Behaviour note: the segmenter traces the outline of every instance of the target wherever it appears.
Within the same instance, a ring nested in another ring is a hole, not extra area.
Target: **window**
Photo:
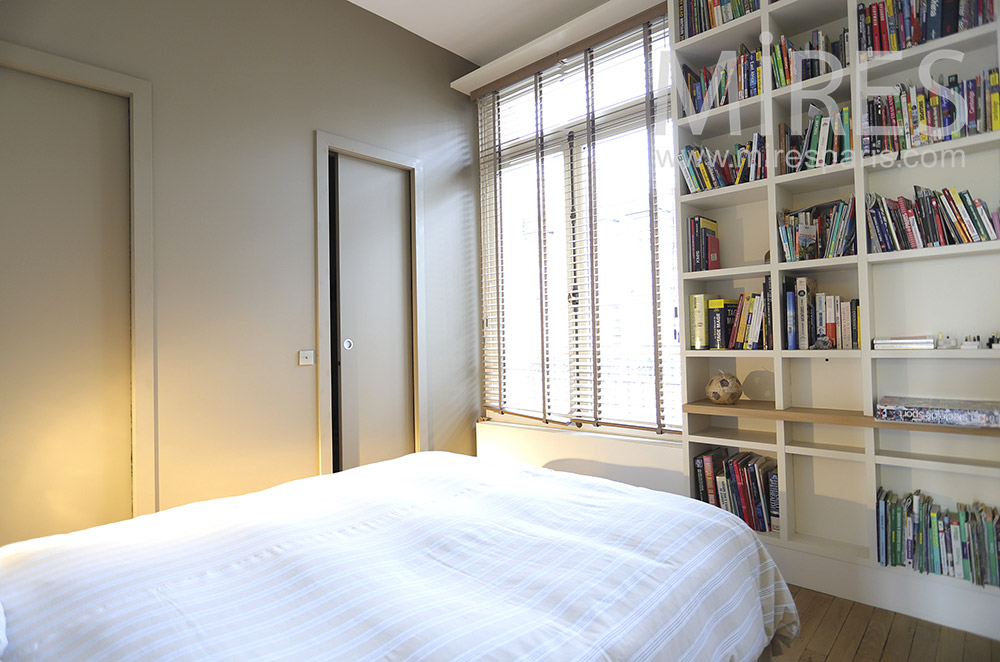
[[[661,431],[680,428],[680,385],[676,234],[673,216],[674,172],[670,129],[668,44],[665,20],[655,20],[478,100],[482,207],[482,275],[485,408],[545,420],[631,427]]]

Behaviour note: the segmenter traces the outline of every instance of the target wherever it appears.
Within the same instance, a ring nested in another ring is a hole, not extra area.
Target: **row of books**
[[[736,57],[717,64],[710,69],[703,66],[699,73],[686,64],[681,65],[682,75],[688,96],[682,99],[682,108],[684,116],[690,115],[756,96],[761,92],[763,81],[761,74],[762,53],[759,47],[755,50],[750,50],[745,44],[740,44]]]
[[[1000,402],[990,401],[903,397],[886,395],[880,398],[876,406],[875,418],[879,420],[979,428],[1000,428]]]
[[[722,448],[715,448],[698,455],[693,459],[698,499],[717,506],[738,516],[754,530],[764,532],[779,532],[780,526],[779,489],[776,459],[749,452],[732,451]]]
[[[689,258],[689,271],[701,271],[721,268],[719,253],[718,224],[715,220],[699,215],[688,218]]]
[[[679,0],[679,22],[680,40],[693,36],[746,15],[760,8],[759,0]]]
[[[857,13],[859,36],[859,51],[870,57],[880,53],[898,51],[935,39],[979,26],[995,20],[994,0],[881,0],[866,6],[858,2]]]
[[[855,254],[856,240],[856,232],[854,208],[854,196],[848,202],[836,200],[792,211],[784,210],[778,217],[778,233],[786,262],[838,257]]]
[[[1000,236],[1000,212],[990,209],[985,200],[972,198],[968,190],[960,191],[954,188],[944,188],[938,191],[914,185],[915,200],[900,196],[894,199],[884,197],[876,193],[867,193],[865,202],[870,251],[874,253],[995,240]]]
[[[729,299],[709,294],[697,294],[689,296],[690,330],[690,348],[698,350],[721,350],[725,349],[746,350],[773,349],[773,336],[770,297],[770,276],[766,276],[762,293],[742,293],[735,299]]]
[[[817,281],[809,276],[786,277],[784,284],[786,345],[787,349],[858,349],[860,333],[859,299],[843,297],[817,291]]]
[[[845,27],[836,41],[831,42],[829,36],[822,30],[812,30],[809,41],[805,43],[802,49],[798,49],[790,39],[782,35],[772,45],[772,72],[774,76],[774,87],[779,88],[828,73],[832,70],[828,57],[837,61],[842,68],[849,64],[848,31]]]
[[[850,108],[845,106],[834,116],[825,115],[817,106],[810,104],[804,135],[793,134],[789,126],[781,121],[778,126],[778,148],[776,170],[779,175],[808,170],[851,160],[853,153],[852,119]]]
[[[878,560],[881,565],[905,567],[921,573],[955,577],[982,586],[1000,586],[1000,565],[998,561],[998,547],[1000,543],[1000,509],[975,502],[971,505],[957,503],[955,510],[944,509],[929,496],[919,490],[903,495],[880,487],[877,493],[877,524]]]
[[[764,179],[766,175],[766,149],[764,135],[755,132],[750,141],[744,144],[736,144],[733,152],[709,149],[703,146],[688,145],[678,151],[678,161],[689,192],[694,193]]]
[[[892,94],[869,97],[862,127],[862,149],[864,155],[893,152],[992,131],[1000,130],[1000,69],[994,68],[966,80],[960,80],[957,75],[941,76],[934,86],[926,87],[900,83]]]

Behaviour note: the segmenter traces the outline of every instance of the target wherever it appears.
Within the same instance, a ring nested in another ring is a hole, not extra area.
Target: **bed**
[[[91,529],[15,543],[0,548],[0,658],[5,662],[275,660],[392,660],[397,661],[552,660],[752,660],[788,645],[797,633],[798,619],[792,597],[766,549],[742,521],[715,507],[691,499],[596,478],[443,452],[424,452],[335,474],[306,478],[247,495],[195,503]]]

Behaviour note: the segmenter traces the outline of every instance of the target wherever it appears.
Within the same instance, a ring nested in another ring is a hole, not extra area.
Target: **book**
[[[1000,428],[1000,402],[926,398],[903,397],[886,395],[881,397],[876,406],[875,416],[877,420],[972,427],[989,428]]]
[[[729,336],[735,319],[739,300],[714,298],[708,301],[709,349],[727,349]]]
[[[689,296],[690,332],[690,350],[709,349],[708,326],[708,316],[707,301],[712,298],[712,295],[700,294],[694,294]]]
[[[809,277],[801,276],[796,278],[795,287],[796,320],[797,336],[797,349],[808,349],[814,341],[814,333],[811,328],[809,311],[814,307],[815,297],[816,280]]]

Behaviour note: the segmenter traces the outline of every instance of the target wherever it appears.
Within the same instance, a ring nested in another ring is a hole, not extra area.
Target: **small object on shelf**
[[[953,349],[957,348],[957,341],[949,335],[944,336],[939,332],[937,343],[937,349]]]
[[[739,400],[743,393],[742,385],[740,381],[735,375],[724,373],[720,373],[711,377],[706,387],[706,395],[713,403],[727,405],[735,404]]]
[[[973,336],[967,336],[960,347],[960,349],[966,350],[973,349],[984,349],[985,347],[981,341],[979,336]]]
[[[873,349],[934,349],[936,345],[936,341],[934,337],[930,335],[912,336],[880,337],[873,339]]]
[[[878,402],[875,414],[877,420],[983,428],[1000,428],[1000,402],[988,401],[883,396]]]
[[[829,337],[825,336],[819,336],[813,344],[808,349],[815,350],[821,350],[832,349],[834,348],[833,343]]]

